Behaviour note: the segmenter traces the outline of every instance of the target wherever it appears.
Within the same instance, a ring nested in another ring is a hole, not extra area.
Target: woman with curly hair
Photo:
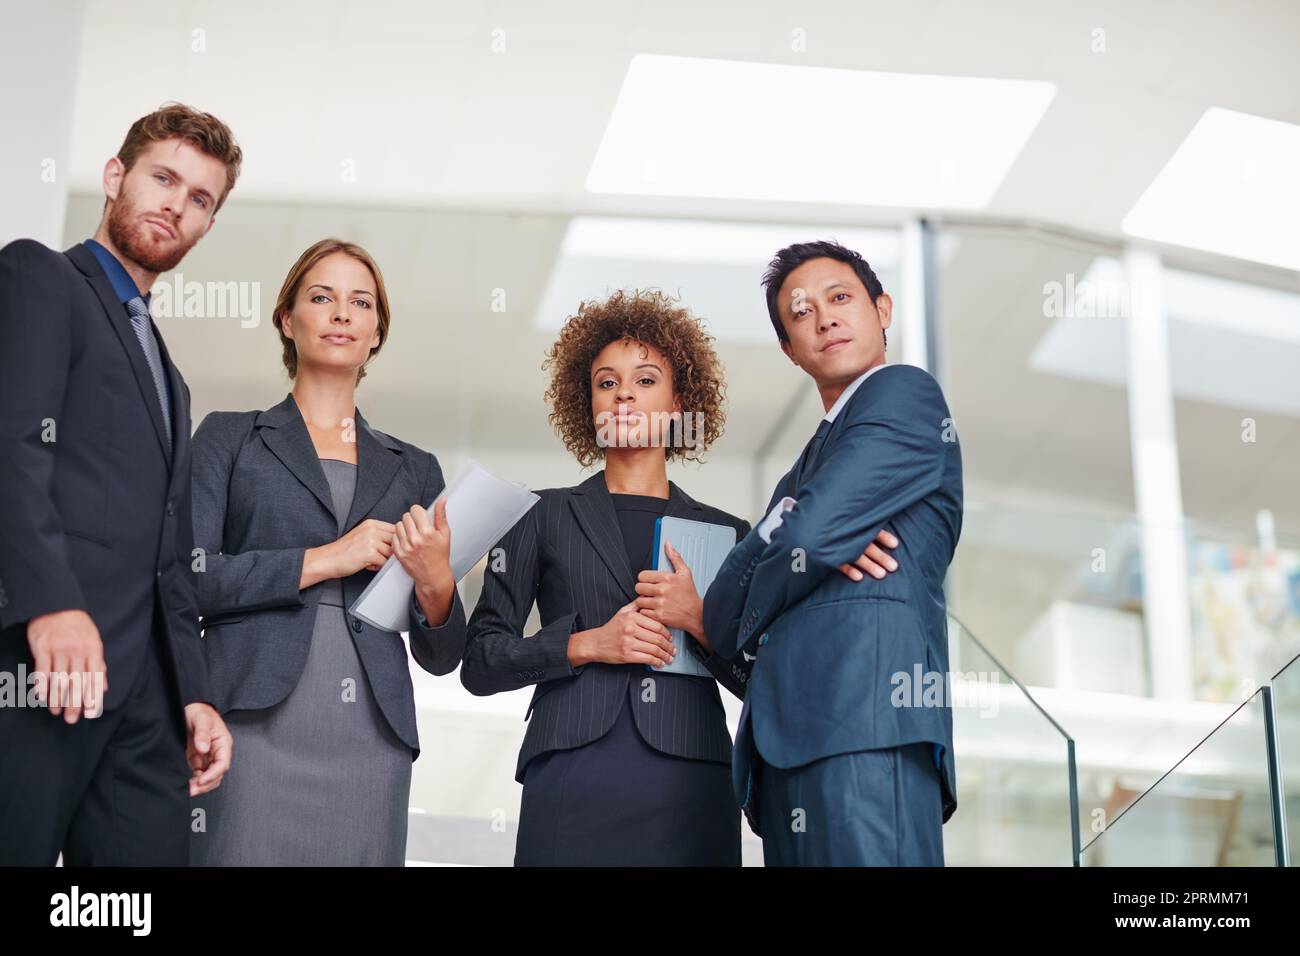
[[[696,457],[722,433],[724,394],[721,366],[702,323],[660,292],[617,293],[604,302],[585,302],[566,323],[548,354],[550,419],[566,446],[584,468],[603,461],[604,468],[575,487],[540,490],[540,501],[499,543],[470,623],[461,681],[473,694],[484,695],[535,685],[516,775],[523,788],[515,865],[740,865],[740,813],[730,782],[731,741],[717,684],[742,697],[752,663],[726,661],[712,654],[701,624],[702,602],[690,573],[669,542],[674,571],[651,571],[655,518],[665,515],[729,525],[743,538],[748,522],[695,501],[666,476],[668,460]],[[712,677],[657,671],[680,653],[696,653]],[[682,627],[694,641],[677,651],[668,628]],[[542,629],[528,636],[522,630],[536,602]]]
[[[717,684],[742,698],[753,664],[742,655],[732,662],[713,653],[702,624],[703,602],[685,562],[667,541],[672,570],[651,570],[655,518],[671,516],[732,526],[740,541],[751,529],[745,520],[696,501],[666,477],[668,460],[697,458],[722,432],[724,413],[723,369],[701,322],[660,292],[616,293],[605,302],[586,302],[568,319],[548,354],[550,421],[581,466],[605,465],[578,486],[540,490],[540,500],[493,549],[479,602],[470,620],[461,677],[465,688],[481,696],[534,685],[515,777],[523,786],[515,865],[740,865],[740,811],[730,782],[731,741]],[[873,544],[856,563],[840,568],[849,577],[886,573],[870,558],[887,559]],[[661,671],[663,665],[686,653],[696,656],[710,676]],[[522,632],[534,603],[543,626],[531,636]],[[668,628],[684,629],[687,646],[676,649]]]
[[[740,865],[740,811],[730,783],[731,741],[717,684],[742,698],[753,662],[724,660],[712,652],[702,625],[702,600],[687,566],[667,541],[672,570],[651,571],[655,518],[664,515],[729,525],[741,540],[750,528],[745,520],[694,500],[666,476],[668,460],[696,458],[721,435],[724,417],[723,369],[701,322],[660,292],[616,293],[605,302],[586,302],[568,320],[548,353],[550,422],[584,468],[603,461],[604,468],[575,487],[539,490],[540,502],[496,545],[470,625],[461,673],[464,687],[481,696],[534,685],[515,777],[523,786],[515,865]],[[658,670],[683,652],[697,656],[711,677]],[[522,631],[535,602],[543,627],[529,636]],[[668,628],[682,628],[689,637],[684,648],[675,648]],[[865,561],[843,572],[857,577],[874,566]]]

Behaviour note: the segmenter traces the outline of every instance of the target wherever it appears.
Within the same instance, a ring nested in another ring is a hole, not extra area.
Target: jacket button
[[[168,501],[167,508],[167,514],[170,516],[175,514],[175,505],[173,501]]]
[[[760,637],[758,644],[761,646],[766,644],[768,639],[768,635],[765,631]]]
[[[363,622],[358,619],[354,619],[352,625],[354,632],[360,633],[363,628]]]

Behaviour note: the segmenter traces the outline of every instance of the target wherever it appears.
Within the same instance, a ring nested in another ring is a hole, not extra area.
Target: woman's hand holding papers
[[[447,620],[454,599],[456,582],[450,566],[451,533],[446,516],[446,497],[436,501],[432,515],[420,505],[413,506],[395,526],[393,552],[415,583],[416,598],[428,621],[435,626]]]

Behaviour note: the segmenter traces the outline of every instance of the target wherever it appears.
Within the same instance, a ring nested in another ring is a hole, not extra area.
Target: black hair
[[[873,305],[884,290],[878,278],[868,263],[859,253],[844,246],[833,240],[819,241],[793,244],[778,251],[769,264],[760,282],[765,289],[769,317],[780,341],[788,342],[788,335],[782,323],[778,308],[778,298],[781,288],[789,274],[807,261],[819,258],[830,258],[850,265],[864,286]]]

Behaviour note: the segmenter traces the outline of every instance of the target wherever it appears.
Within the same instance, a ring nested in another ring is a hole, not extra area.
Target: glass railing
[[[958,809],[943,829],[946,865],[1028,866],[1077,865],[1080,843],[1075,742],[992,653],[959,620],[949,616],[950,691],[953,710]]]
[[[1279,828],[1285,840],[1288,865],[1300,867],[1300,657],[1293,659],[1274,676],[1270,683],[1274,714],[1273,737],[1277,755],[1278,771],[1277,790],[1283,818]]]
[[[1156,782],[1142,790],[1117,773],[1102,806],[1093,809],[1085,826],[1097,832],[1083,849],[1081,863],[1087,866],[1271,866],[1283,863],[1286,843],[1280,830],[1280,806],[1275,797],[1278,783],[1271,687],[1266,685],[1253,693]]]

